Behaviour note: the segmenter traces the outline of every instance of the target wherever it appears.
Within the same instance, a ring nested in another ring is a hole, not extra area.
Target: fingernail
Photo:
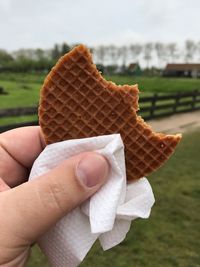
[[[88,153],[86,156],[81,159],[76,168],[76,175],[79,180],[83,184],[87,187],[93,187],[99,184],[103,184],[107,177],[109,169],[108,163],[104,157],[99,154],[95,153]]]

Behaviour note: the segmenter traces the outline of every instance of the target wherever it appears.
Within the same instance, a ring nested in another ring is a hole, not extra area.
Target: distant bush
[[[5,87],[0,86],[0,95],[7,95],[9,93],[3,88]]]
[[[30,90],[31,88],[29,85],[25,84],[21,84],[20,87],[21,88],[25,90]]]

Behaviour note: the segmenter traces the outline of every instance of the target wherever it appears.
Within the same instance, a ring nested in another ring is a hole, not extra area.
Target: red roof
[[[130,63],[128,67],[129,70],[133,70],[138,66],[140,65],[137,63]]]
[[[166,70],[170,70],[183,71],[198,70],[200,70],[200,64],[167,64],[166,68],[164,69]]]

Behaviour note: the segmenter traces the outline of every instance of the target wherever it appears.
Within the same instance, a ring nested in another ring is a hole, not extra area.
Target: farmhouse
[[[137,75],[141,75],[142,73],[142,71],[139,64],[137,63],[131,63],[127,68],[127,72],[130,74]]]
[[[200,64],[167,64],[163,72],[163,76],[168,77],[185,77],[196,78],[200,78]]]
[[[119,66],[120,65],[116,66],[116,69],[112,72],[115,74],[125,74],[136,75],[136,76],[141,74],[142,72],[141,67],[140,69],[139,63],[132,63],[127,66],[123,65]]]

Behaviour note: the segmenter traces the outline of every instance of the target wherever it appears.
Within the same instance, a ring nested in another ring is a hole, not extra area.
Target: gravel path
[[[178,114],[176,115],[169,116],[165,118],[154,120],[152,120],[148,121],[148,122],[156,132],[175,133],[183,133],[189,131],[197,129],[195,128],[200,128],[200,111],[194,111],[194,112]]]

